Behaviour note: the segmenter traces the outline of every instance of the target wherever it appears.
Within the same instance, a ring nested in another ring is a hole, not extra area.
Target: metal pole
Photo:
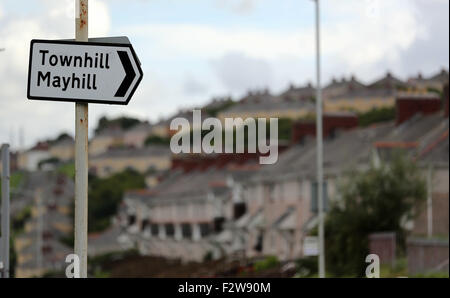
[[[10,179],[9,146],[8,144],[3,144],[1,149],[2,161],[2,225],[2,233],[1,238],[3,242],[2,244],[2,249],[3,273],[2,277],[7,278],[9,277],[9,252],[10,230]]]
[[[323,208],[324,204],[323,199],[323,143],[322,102],[321,85],[320,62],[320,31],[319,0],[315,0],[316,4],[316,70],[317,80],[316,111],[316,119],[317,155],[317,167],[318,201],[319,230],[318,232],[319,236],[319,278],[325,278],[324,232],[324,213]]]
[[[428,238],[432,238],[433,228],[433,224],[432,203],[432,167],[430,164],[428,168],[427,179],[427,234]]]
[[[87,192],[88,186],[88,103],[76,103],[75,106],[75,192],[75,210],[74,245],[75,254],[79,257],[80,263],[80,278],[87,278],[87,222],[88,212],[87,214],[88,202]],[[76,0],[76,6],[75,29],[76,40],[88,42],[88,0]]]
[[[43,254],[42,250],[43,246],[43,220],[44,212],[42,206],[42,204],[41,189],[37,189],[36,194],[37,217],[36,242],[37,249],[36,254],[36,266],[38,271],[43,271]]]

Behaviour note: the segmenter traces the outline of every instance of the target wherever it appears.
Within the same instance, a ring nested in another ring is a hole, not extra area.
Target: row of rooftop
[[[379,108],[393,108],[396,104],[397,99],[402,97],[411,98],[415,97],[435,99],[439,97],[438,92],[442,92],[445,84],[448,84],[449,72],[443,69],[435,75],[425,78],[421,74],[404,82],[388,72],[384,77],[370,84],[366,85],[360,82],[353,76],[349,79],[333,80],[323,89],[324,101],[324,112],[328,114],[339,114],[352,113],[356,115]],[[244,119],[249,117],[260,118],[288,118],[296,121],[300,119],[308,119],[314,116],[315,110],[314,98],[315,94],[315,87],[309,84],[302,87],[292,85],[279,95],[272,95],[268,90],[250,92],[238,101],[234,101],[230,98],[214,99],[208,104],[200,108],[202,112],[202,119],[212,115],[222,120],[227,117],[235,118],[240,117]],[[154,155],[157,159],[161,156],[167,154],[167,150],[158,146],[146,146],[146,140],[150,135],[167,141],[175,132],[169,129],[171,120],[177,117],[185,117],[192,125],[193,119],[192,110],[181,110],[173,115],[156,123],[140,122],[126,130],[115,122],[97,131],[90,140],[89,148],[90,160],[93,168],[100,168],[101,175],[112,173],[124,166],[112,167],[103,163],[103,159],[130,155],[136,157]],[[22,153],[18,158],[18,167],[33,170],[37,169],[40,161],[45,159],[56,158],[62,161],[72,160],[74,156],[74,140],[70,135],[64,134],[57,139],[38,143],[30,149]],[[163,161],[156,169],[164,168],[169,164]],[[140,167],[147,167],[149,163],[144,163]],[[132,163],[128,161],[121,164]]]
[[[295,124],[293,143],[281,151],[278,162],[272,165],[259,165],[255,155],[245,154],[198,155],[186,154],[173,159],[171,171],[152,174],[158,178],[146,189],[128,191],[124,197],[124,204],[118,216],[130,245],[136,245],[142,254],[200,262],[205,255],[210,254],[215,258],[240,256],[246,258],[274,255],[283,260],[292,260],[306,255],[303,244],[306,238],[317,225],[317,205],[315,125],[314,121],[300,121]],[[447,86],[444,112],[440,98],[419,97],[409,98],[398,98],[396,102],[396,119],[363,128],[356,125],[354,114],[324,115],[324,165],[325,181],[324,190],[326,202],[339,199],[338,192],[340,180],[349,169],[362,170],[372,164],[390,160],[395,152],[401,148],[404,155],[416,162],[424,172],[433,169],[432,180],[428,186],[433,206],[433,236],[448,237],[448,207],[449,151],[448,90]],[[426,210],[417,205],[420,215],[407,225],[408,234],[416,237],[425,235],[427,231]]]

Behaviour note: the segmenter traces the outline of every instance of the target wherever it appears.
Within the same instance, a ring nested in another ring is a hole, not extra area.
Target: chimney
[[[354,128],[358,126],[358,118],[356,114],[350,113],[327,113],[323,115],[323,134],[324,138],[332,136],[337,129],[341,129],[346,130]],[[291,139],[291,143],[294,144],[302,141],[305,136],[316,136],[316,131],[315,120],[308,120],[304,121],[299,121],[294,123],[292,127]]]
[[[426,115],[433,114],[441,110],[441,100],[438,96],[433,94],[428,93],[426,94],[411,94],[401,95],[397,97],[396,102],[396,124],[398,125],[408,120],[416,114],[419,113]]]

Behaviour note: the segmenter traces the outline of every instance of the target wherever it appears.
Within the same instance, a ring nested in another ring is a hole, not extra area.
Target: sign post
[[[87,223],[88,217],[88,175],[88,103],[75,102],[75,202],[74,251],[80,261],[80,278],[87,278],[87,241],[88,227]],[[77,41],[88,42],[88,0],[76,0],[75,37]]]
[[[9,144],[3,144],[1,148],[2,170],[1,182],[2,190],[1,196],[2,200],[1,212],[2,214],[1,221],[2,219],[1,225],[2,231],[1,235],[2,243],[0,243],[1,247],[0,251],[2,256],[1,260],[3,269],[2,270],[2,278],[9,278],[9,253],[10,231],[10,191],[9,187],[10,185],[10,181]]]
[[[75,102],[75,202],[74,251],[80,262],[80,277],[87,277],[87,243],[88,211],[88,103],[95,103],[127,105],[142,79],[143,73],[138,59],[127,37],[113,37],[88,39],[88,0],[75,0],[76,5],[75,26],[75,40],[31,40],[30,51],[27,93],[28,99],[35,100],[66,101]]]

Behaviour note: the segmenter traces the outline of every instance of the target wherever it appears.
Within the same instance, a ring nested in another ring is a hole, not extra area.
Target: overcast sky
[[[307,0],[89,0],[89,37],[97,37],[125,35],[129,37],[142,64],[144,79],[128,106],[112,106],[93,104],[89,107],[91,131],[102,115],[112,116],[129,115],[145,120],[155,121],[174,112],[179,108],[203,104],[215,96],[231,95],[237,99],[250,89],[267,88],[277,94],[291,83],[304,84],[315,79],[314,14],[314,2]],[[420,72],[427,76],[449,67],[449,0],[321,0],[323,76],[326,84],[334,75],[339,78],[353,74],[365,83],[383,76],[388,69],[403,80]],[[62,131],[74,134],[74,104],[26,100],[26,81],[30,40],[34,38],[45,39],[74,38],[74,0],[1,0],[0,5],[0,48],[5,48],[0,54],[0,142],[11,142],[15,148],[19,143],[19,130],[23,129],[26,146],[40,139],[57,136]]]

